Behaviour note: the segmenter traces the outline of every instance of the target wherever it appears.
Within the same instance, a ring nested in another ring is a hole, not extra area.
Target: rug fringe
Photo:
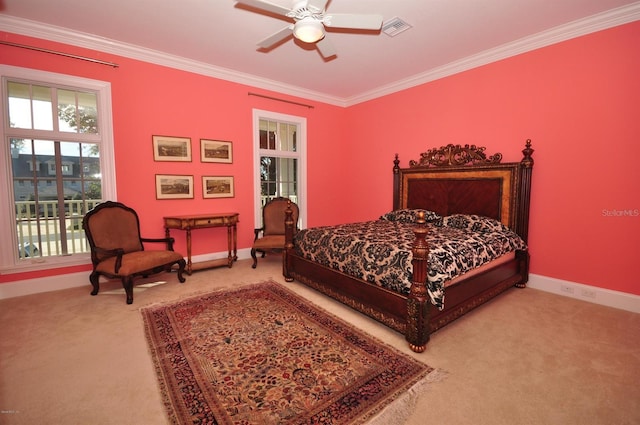
[[[441,381],[447,376],[447,372],[439,369],[434,369],[422,379],[417,382],[395,400],[385,407],[366,422],[366,425],[377,425],[400,424],[405,423],[413,412],[418,398],[425,392],[430,384]]]

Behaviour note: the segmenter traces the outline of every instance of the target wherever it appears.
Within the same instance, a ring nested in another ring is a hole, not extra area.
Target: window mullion
[[[260,149],[259,151],[259,155],[265,157],[265,156],[269,157],[288,158],[300,158],[300,154],[298,152],[286,151],[276,150]]]
[[[32,178],[34,190],[34,213],[36,225],[37,233],[37,238],[38,246],[42,245],[43,238],[42,231],[41,227],[42,223],[39,212],[40,208],[39,199],[39,185],[38,164],[35,146],[35,142],[32,138],[29,142],[31,143],[31,150],[32,154],[31,158],[32,164]],[[29,238],[31,235],[31,227],[29,224]]]
[[[58,110],[58,101],[57,90],[55,87],[51,87],[51,101],[53,132],[55,133],[59,133],[59,122],[57,110]]]
[[[61,144],[59,141],[55,141],[54,144],[55,172],[56,172],[55,177],[57,196],[57,224],[61,247],[60,246],[61,252],[64,255],[68,254],[68,250],[65,223],[65,200],[63,178]]]

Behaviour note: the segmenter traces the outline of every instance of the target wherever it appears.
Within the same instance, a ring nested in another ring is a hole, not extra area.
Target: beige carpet
[[[232,267],[196,272],[183,284],[178,283],[175,275],[154,276],[145,282],[168,281],[163,284],[136,289],[134,304],[127,305],[119,282],[108,282],[97,297],[91,297],[89,283],[84,287],[0,301],[0,424],[165,424],[166,420],[151,359],[145,340],[140,308],[147,305],[177,299],[218,288],[230,288],[271,278],[285,284],[288,288],[366,331],[430,365],[446,371],[446,379],[428,387],[419,397],[418,406],[406,424],[425,424],[639,424],[640,417],[640,315],[592,304],[531,289],[514,289],[432,335],[425,354],[411,353],[401,335],[297,283],[285,283],[281,276],[281,265],[277,256],[260,259],[257,270],[251,269],[249,260],[240,261]]]

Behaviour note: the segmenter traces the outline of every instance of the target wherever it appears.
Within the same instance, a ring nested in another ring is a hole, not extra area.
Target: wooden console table
[[[198,270],[226,265],[230,268],[237,259],[237,224],[239,220],[239,213],[213,213],[209,214],[164,216],[164,224],[166,237],[170,237],[170,229],[186,230],[187,250],[187,263],[186,270],[188,275],[191,275],[193,270]],[[228,257],[219,259],[200,262],[193,264],[191,258],[191,229],[212,228],[215,227],[227,227],[228,253]]]

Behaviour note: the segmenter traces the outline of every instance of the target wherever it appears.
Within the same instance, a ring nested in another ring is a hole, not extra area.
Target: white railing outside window
[[[82,225],[84,215],[102,200],[69,200],[64,202],[64,210],[59,210],[57,201],[43,201],[39,202],[31,201],[15,201],[16,215],[16,222],[18,241],[18,255],[20,259],[63,255],[90,252]]]

